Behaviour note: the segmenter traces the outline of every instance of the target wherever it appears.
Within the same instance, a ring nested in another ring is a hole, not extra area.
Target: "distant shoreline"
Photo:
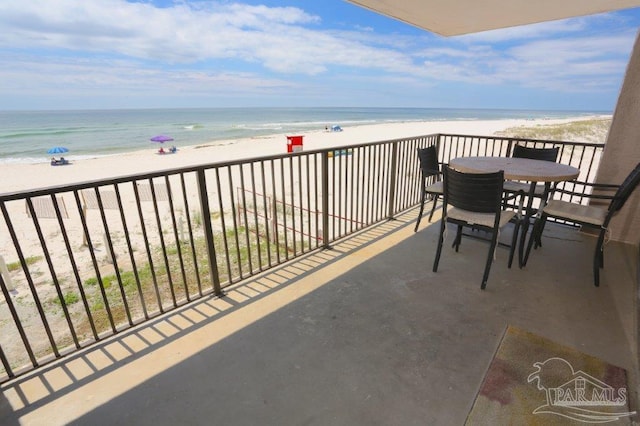
[[[0,164],[47,163],[50,157],[46,153],[52,146],[64,146],[70,150],[65,157],[75,160],[84,160],[97,157],[110,156],[154,148],[159,144],[149,141],[151,137],[161,134],[169,135],[174,138],[176,146],[227,144],[231,141],[250,139],[259,141],[283,134],[295,135],[324,131],[325,127],[337,125],[345,129],[371,125],[391,124],[412,126],[417,123],[464,122],[477,122],[503,120],[525,120],[529,122],[595,116],[604,114],[600,112],[576,111],[551,111],[490,109],[436,108],[219,108],[59,111],[34,111],[0,112]]]
[[[159,147],[151,144],[136,151],[82,159],[69,155],[65,155],[73,164],[63,167],[52,167],[48,162],[29,164],[5,163],[0,169],[0,194],[109,178],[190,166],[286,153],[286,134],[279,133],[269,135],[193,144],[188,146],[175,143],[179,150],[175,155],[154,155]],[[592,119],[608,118],[605,114],[557,119],[524,119],[431,121],[377,124],[354,126],[342,126],[343,132],[328,132],[323,129],[299,133],[304,137],[304,150],[311,150],[375,142],[440,133],[446,133],[490,136],[507,129],[568,123]]]

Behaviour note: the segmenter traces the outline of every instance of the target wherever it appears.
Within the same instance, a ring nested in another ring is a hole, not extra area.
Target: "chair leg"
[[[433,200],[432,208],[429,217],[429,222],[431,222],[437,203],[439,196],[438,194],[432,194]]]
[[[547,217],[543,214],[541,218],[541,222],[539,225],[540,229],[538,233],[537,232],[537,237],[535,241],[534,249],[537,249],[538,247],[542,247],[542,244],[541,237],[546,224]]]
[[[461,243],[463,227],[462,225],[458,225],[457,229],[456,236],[452,245],[453,249],[454,247],[457,253],[459,251],[459,247]]]
[[[444,233],[446,225],[446,220],[443,218],[441,221],[440,231],[437,248],[436,255],[433,267],[433,272],[437,272],[437,270],[444,240]]]
[[[604,268],[604,239],[606,231],[603,231],[603,235],[602,244],[600,245],[600,249],[599,254],[600,254],[599,258],[600,260],[599,265],[601,269]]]
[[[518,240],[520,226],[521,224],[520,220],[516,219],[514,227],[513,233],[509,255],[508,268],[511,268]]]
[[[493,261],[494,252],[496,248],[498,235],[498,230],[496,229],[493,233],[491,243],[483,276],[481,287],[484,290],[486,287],[490,271],[491,265]]]
[[[542,212],[542,215],[533,222],[533,228],[531,231],[531,236],[527,245],[527,250],[525,251],[524,258],[522,261],[522,266],[526,265],[529,258],[529,254],[531,254],[531,246],[535,250],[542,246],[542,233],[547,222],[547,215]],[[523,235],[522,238],[526,238],[526,235]]]
[[[426,194],[424,190],[422,191],[421,200],[421,204],[419,213],[417,219],[416,224],[414,230],[414,232],[417,232],[422,216],[424,209]]]
[[[526,266],[531,250],[535,242],[535,247],[537,247],[538,243],[541,239],[541,235],[543,230],[544,224],[546,217],[543,213],[542,217],[536,219],[534,223],[524,256],[522,263],[522,266]],[[526,235],[523,234],[521,238],[526,238]]]
[[[603,261],[603,246],[606,230],[602,229],[599,235],[595,250],[593,267],[594,279],[594,286],[599,287],[599,271],[603,266],[604,262]]]

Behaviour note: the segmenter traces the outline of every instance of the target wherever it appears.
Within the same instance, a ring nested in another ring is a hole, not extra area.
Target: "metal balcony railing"
[[[580,180],[593,182],[603,145],[490,137],[435,134],[426,136],[197,166],[0,195],[0,361],[0,383],[207,295],[222,295],[226,287],[314,250],[327,248],[336,241],[417,205],[420,199],[420,172],[415,149],[436,144],[443,164],[455,157],[475,155],[509,155],[514,143],[537,147],[561,146],[561,161],[581,168]]]

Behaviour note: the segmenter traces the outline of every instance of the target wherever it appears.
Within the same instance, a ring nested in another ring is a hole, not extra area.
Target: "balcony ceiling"
[[[640,0],[477,0],[347,0],[352,3],[429,31],[445,36],[451,36],[568,18],[594,14],[635,7],[640,7]]]

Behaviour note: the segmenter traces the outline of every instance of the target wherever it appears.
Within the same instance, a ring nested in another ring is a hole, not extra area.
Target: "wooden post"
[[[13,285],[12,280],[9,274],[9,272],[3,257],[0,254],[0,275],[2,275],[8,291],[13,291],[15,290],[15,286]]]

